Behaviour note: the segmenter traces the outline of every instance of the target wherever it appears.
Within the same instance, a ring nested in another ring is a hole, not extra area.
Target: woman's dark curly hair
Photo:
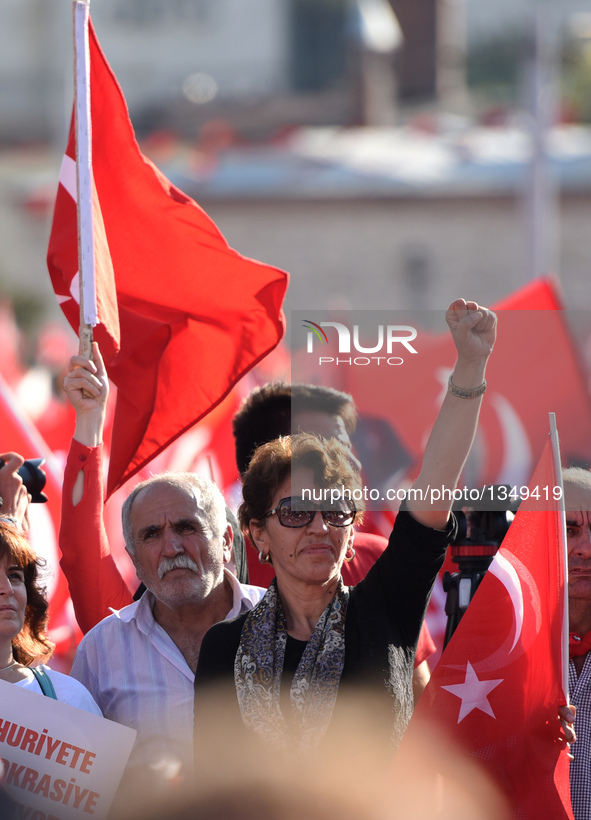
[[[23,570],[27,599],[24,624],[20,632],[12,639],[13,655],[16,661],[27,666],[33,663],[47,660],[53,652],[54,645],[46,636],[49,607],[45,588],[39,585],[40,574],[45,565],[44,560],[37,557],[26,539],[14,526],[0,521],[0,560],[12,562]]]
[[[302,433],[291,436],[283,436],[258,447],[243,478],[243,501],[238,510],[238,517],[244,533],[249,531],[249,525],[252,520],[262,520],[264,516],[271,508],[274,496],[279,486],[289,477],[291,470],[298,467],[309,468],[313,473],[315,485],[319,488],[337,488],[344,487],[352,491],[361,488],[361,477],[353,463],[348,449],[335,439],[325,440],[313,434]],[[359,523],[364,505],[362,501],[355,500],[355,505],[358,512],[356,520]]]

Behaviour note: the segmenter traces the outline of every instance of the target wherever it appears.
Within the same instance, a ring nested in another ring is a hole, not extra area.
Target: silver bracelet
[[[465,389],[457,387],[452,380],[452,374],[451,374],[448,381],[448,387],[450,392],[455,396],[464,399],[472,399],[483,395],[487,388],[487,383],[485,379],[481,385],[473,389]]]
[[[17,528],[20,529],[20,523],[19,525],[18,519],[13,516],[5,514],[0,514],[0,522],[3,521],[11,524]]]

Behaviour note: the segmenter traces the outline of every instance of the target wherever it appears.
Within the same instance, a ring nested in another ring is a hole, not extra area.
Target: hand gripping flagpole
[[[93,214],[92,157],[92,130],[90,96],[90,63],[88,33],[89,9],[89,0],[76,0],[73,4],[74,29],[75,77],[75,120],[76,142],[77,196],[78,246],[80,298],[80,353],[88,358],[92,357],[93,328],[97,323]]]
[[[569,701],[569,635],[568,626],[569,622],[568,601],[568,559],[566,525],[566,516],[562,514],[558,516],[559,522],[559,547],[562,551],[562,557],[564,569],[564,589],[563,632],[561,645],[562,649],[562,684],[567,705]],[[555,473],[554,480],[554,486],[560,488],[561,494],[561,503],[564,509],[564,492],[558,434],[555,413],[549,413],[550,435]]]

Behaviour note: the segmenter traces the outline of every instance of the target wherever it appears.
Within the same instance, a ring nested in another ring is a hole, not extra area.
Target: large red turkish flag
[[[108,482],[109,495],[222,400],[236,382],[277,344],[285,331],[281,307],[288,281],[287,273],[242,256],[230,247],[214,223],[196,203],[170,183],[139,150],[122,92],[90,26],[91,98],[97,296],[99,321],[94,333],[106,360],[108,375],[118,387]],[[48,252],[48,265],[55,291],[72,328],[79,329],[78,274],[75,167],[75,135],[72,127],[61,173]]]
[[[483,402],[477,435],[464,476],[467,485],[477,487],[486,484],[510,484],[518,487],[527,485],[535,464],[536,454],[541,451],[546,438],[548,413],[555,412],[564,464],[591,462],[591,402],[583,368],[566,320],[557,286],[552,280],[542,279],[530,284],[493,306],[498,315],[498,337],[486,373],[488,388]],[[447,381],[456,361],[456,352],[450,334],[434,335],[419,328],[413,343],[417,356],[406,356],[403,367],[339,367],[337,375],[343,380],[334,385],[353,394],[360,416],[386,418],[404,449],[414,459],[421,458],[427,436],[447,388]],[[363,458],[364,467],[368,470],[373,466]]]

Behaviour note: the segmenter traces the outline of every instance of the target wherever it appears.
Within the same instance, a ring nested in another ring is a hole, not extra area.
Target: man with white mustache
[[[178,557],[169,559],[164,559],[158,568],[158,576],[160,580],[169,572],[174,569],[181,569],[183,568],[188,569],[196,573],[199,571],[197,564],[191,559],[184,555],[179,555]]]
[[[211,625],[251,609],[264,595],[262,588],[241,584],[226,567],[232,556],[233,529],[226,519],[226,505],[222,494],[212,481],[192,473],[163,473],[136,485],[122,507],[122,525],[126,548],[146,589],[141,598],[102,620],[87,633],[79,645],[71,674],[91,691],[105,717],[136,729],[138,733],[122,786],[125,792],[158,795],[192,772],[194,677],[202,638]],[[76,356],[65,386],[77,410],[76,440],[88,449],[87,462],[92,448],[103,435],[97,424],[104,416],[106,377],[98,349],[95,345],[94,363]],[[81,489],[74,487],[74,504],[89,490],[92,480],[83,474]],[[89,583],[103,584],[99,562],[96,576]]]

